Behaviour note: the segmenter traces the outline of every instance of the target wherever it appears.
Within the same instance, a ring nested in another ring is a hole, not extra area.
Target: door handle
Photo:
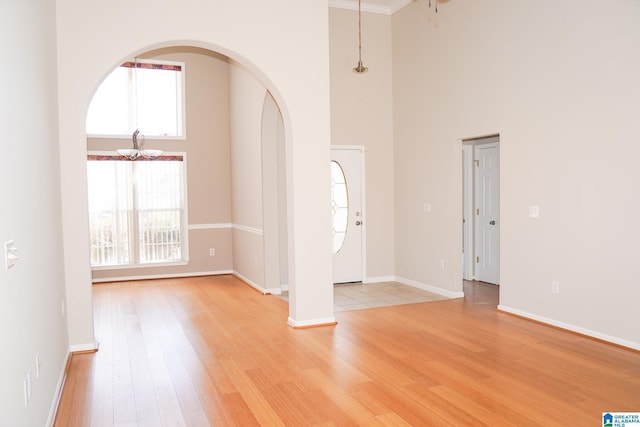
[[[496,223],[496,222],[497,221],[493,220],[488,224],[493,225],[497,224]]]
[[[359,226],[363,223],[362,222],[358,220],[358,221],[355,222],[356,227],[357,226]]]

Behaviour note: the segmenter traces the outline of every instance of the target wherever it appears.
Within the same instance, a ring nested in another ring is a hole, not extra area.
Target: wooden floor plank
[[[466,298],[336,313],[337,326],[297,330],[287,327],[288,303],[276,297],[262,295],[233,276],[207,277],[99,284],[94,286],[95,331],[101,347],[97,354],[73,354],[54,426],[230,426],[291,425],[338,426],[467,425],[472,426],[599,425],[602,411],[638,411],[640,407],[640,353],[496,311],[498,287],[479,283],[465,284]]]

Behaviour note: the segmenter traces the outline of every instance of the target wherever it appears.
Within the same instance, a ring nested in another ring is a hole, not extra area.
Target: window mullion
[[[139,184],[138,179],[138,171],[136,167],[137,162],[131,162],[132,168],[132,198],[131,221],[132,228],[129,240],[130,248],[133,257],[132,264],[140,264],[140,256],[139,231],[140,227],[139,222],[140,215],[138,207],[138,188]]]
[[[137,105],[136,101],[138,97],[138,89],[137,85],[136,76],[137,71],[136,68],[130,68],[128,74],[128,82],[129,86],[127,103],[129,111],[128,117],[129,121],[129,129],[133,129],[134,132],[137,126],[139,126],[138,121],[139,118],[138,111],[139,106]]]

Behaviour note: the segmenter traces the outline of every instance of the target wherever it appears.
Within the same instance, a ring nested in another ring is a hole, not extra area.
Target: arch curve
[[[290,182],[289,248],[291,253],[289,287],[297,287],[297,295],[291,294],[290,324],[316,324],[333,319],[330,246],[328,201],[329,151],[330,138],[328,12],[326,3],[284,0],[275,7],[273,3],[260,0],[249,0],[241,2],[186,0],[168,0],[163,7],[150,10],[145,0],[132,0],[125,2],[87,2],[83,0],[61,0],[56,3],[57,70],[63,243],[67,300],[75,303],[67,309],[69,340],[73,350],[94,348],[90,259],[88,252],[87,184],[86,179],[86,114],[93,93],[106,74],[124,58],[157,48],[183,45],[199,47],[224,54],[252,72],[274,97],[282,112]]]

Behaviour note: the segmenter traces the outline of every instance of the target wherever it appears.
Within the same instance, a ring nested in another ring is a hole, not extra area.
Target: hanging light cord
[[[363,66],[362,61],[362,53],[361,55],[362,47],[362,42],[361,19],[361,0],[358,0],[358,62],[357,66],[353,70],[354,72],[359,73],[364,73],[368,71],[368,68]]]
[[[359,54],[359,62],[361,62],[362,39],[361,22],[361,0],[359,0],[358,3],[358,38],[359,42],[358,46]]]

